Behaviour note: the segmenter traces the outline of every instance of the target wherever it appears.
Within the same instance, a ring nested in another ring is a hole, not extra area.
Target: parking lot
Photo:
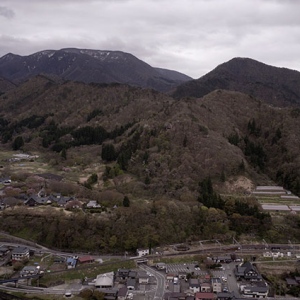
[[[185,273],[187,274],[189,273],[201,276],[206,274],[206,272],[202,271],[198,265],[193,263],[187,263],[183,264],[167,264],[166,267],[166,273],[171,274],[177,275],[181,273]]]
[[[233,292],[236,294],[234,295],[239,295],[239,286],[234,275],[233,271],[235,267],[236,263],[232,262],[233,263],[226,264],[222,264],[222,270],[215,270],[212,272],[213,276],[219,277],[222,279],[223,283],[223,288],[227,289],[228,291]]]

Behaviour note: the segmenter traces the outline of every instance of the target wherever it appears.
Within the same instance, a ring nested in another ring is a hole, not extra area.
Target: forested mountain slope
[[[175,98],[188,97],[201,97],[217,89],[224,89],[234,91],[238,91],[250,95],[259,99],[266,103],[279,107],[287,107],[291,106],[296,107],[300,107],[300,72],[284,68],[273,67],[249,58],[233,58],[233,59],[218,66],[215,69],[198,79],[187,82],[178,87],[173,94]]]

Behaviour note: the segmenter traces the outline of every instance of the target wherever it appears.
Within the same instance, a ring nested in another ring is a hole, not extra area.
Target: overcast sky
[[[234,57],[248,57],[274,66],[285,67],[296,70],[300,70],[300,0],[0,0],[0,57],[10,52],[21,55],[27,55],[46,49],[58,49],[70,47],[105,50],[118,50],[130,53],[154,67],[160,67],[174,70],[184,73],[194,78],[198,78],[211,70],[221,63],[225,62]]]

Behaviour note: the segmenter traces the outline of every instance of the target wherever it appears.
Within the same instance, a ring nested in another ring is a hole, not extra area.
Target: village
[[[222,252],[218,251],[213,255],[206,256],[204,262],[190,261],[187,249],[183,251],[183,244],[179,247],[171,247],[169,252],[163,257],[149,252],[149,249],[137,249],[136,257],[116,257],[120,264],[130,261],[131,265],[121,268],[111,265],[111,271],[98,274],[94,277],[85,276],[69,285],[66,281],[56,280],[58,285],[45,288],[40,288],[40,292],[60,294],[64,297],[71,297],[82,294],[87,290],[93,291],[97,290],[104,294],[104,299],[111,300],[119,300],[132,299],[136,300],[147,299],[184,300],[237,300],[250,298],[271,298],[276,296],[257,268],[258,255],[249,260],[249,254],[245,260],[243,252],[238,249],[229,254],[228,251]],[[44,276],[57,272],[57,280],[61,276],[59,272],[77,270],[78,272],[107,263],[109,268],[109,262],[103,258],[91,255],[70,255],[33,247],[33,245],[24,246],[7,244],[1,244],[0,249],[0,260],[2,273],[0,283],[3,290],[7,287],[12,287],[24,289],[36,289]],[[297,264],[297,251],[291,251],[289,245],[282,246],[281,248],[273,247],[269,249],[263,248],[261,252],[261,259],[282,260],[293,260],[295,265]],[[167,254],[171,253],[186,257],[186,263],[182,257],[179,262],[164,262]],[[286,286],[300,286],[300,276],[292,278],[286,278]],[[204,257],[207,252],[214,252],[217,248],[210,248],[203,253]],[[209,247],[213,247],[212,243]]]
[[[20,287],[24,288],[37,287],[66,296],[80,295],[85,289],[101,291],[107,300],[141,299],[190,300],[214,299],[221,300],[236,300],[250,298],[262,298],[275,297],[276,293],[272,289],[257,268],[258,256],[263,260],[292,260],[296,267],[300,255],[298,245],[293,245],[289,240],[286,247],[273,247],[263,241],[260,247],[253,243],[253,249],[249,249],[235,240],[231,246],[221,244],[218,240],[213,240],[210,249],[201,241],[190,244],[170,245],[163,248],[168,250],[154,249],[137,249],[136,257],[114,257],[120,262],[119,266],[112,266],[110,270],[91,274],[83,270],[96,268],[111,261],[98,255],[67,253],[41,248],[37,248],[34,244],[8,244],[4,242],[0,247],[0,263],[2,270],[1,286]],[[91,199],[78,200],[74,195],[64,195],[46,190],[46,183],[48,179],[58,181],[63,180],[61,176],[48,173],[35,174],[41,184],[37,192],[33,189],[31,193],[13,192],[15,182],[9,177],[0,177],[1,191],[0,210],[11,209],[15,206],[25,206],[31,209],[37,209],[41,207],[49,207],[62,209],[66,211],[79,210],[102,214],[117,207],[105,207],[95,200]],[[275,213],[279,212],[295,214],[300,211],[299,198],[280,186],[257,186],[248,194],[257,198],[263,210]],[[62,272],[80,272],[75,284],[70,284],[65,280],[59,280],[51,287],[40,285],[46,277],[57,272],[58,280]],[[300,286],[300,277],[295,276],[284,279],[286,287]],[[21,155],[12,157],[13,162],[21,162],[35,159],[35,157]],[[170,262],[167,258],[172,255],[181,257],[184,252],[187,261]],[[193,251],[199,251],[203,261],[191,260]],[[124,268],[125,261],[130,263]],[[252,251],[257,254],[251,256]]]

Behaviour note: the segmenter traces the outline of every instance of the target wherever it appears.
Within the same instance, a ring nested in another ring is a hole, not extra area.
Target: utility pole
[[[216,244],[220,245],[219,246],[220,252],[221,250],[221,248],[222,244],[217,240],[215,240]]]
[[[263,239],[262,241],[263,241],[265,248],[266,251],[269,247],[268,243]]]
[[[242,246],[233,236],[233,244],[235,244],[239,246],[239,251],[240,249],[242,254]]]
[[[199,241],[200,247],[202,251],[203,249],[203,245],[201,241]]]

